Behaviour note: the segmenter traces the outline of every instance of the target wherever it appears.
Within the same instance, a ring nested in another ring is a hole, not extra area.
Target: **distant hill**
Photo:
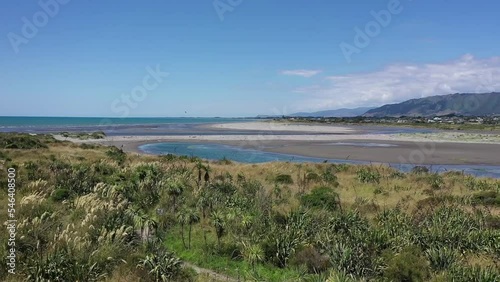
[[[360,108],[355,108],[351,109],[345,108],[334,110],[329,110],[314,112],[303,112],[295,113],[288,116],[299,117],[351,117],[360,116],[367,112],[369,110],[373,109],[373,107],[358,107]]]
[[[435,96],[417,99],[413,99],[397,104],[390,104],[369,110],[362,116],[371,117],[382,117],[419,116],[440,116],[452,114],[465,116],[476,115],[487,115],[500,114],[500,92],[492,92],[494,93],[474,94],[467,93],[461,94],[454,94]]]

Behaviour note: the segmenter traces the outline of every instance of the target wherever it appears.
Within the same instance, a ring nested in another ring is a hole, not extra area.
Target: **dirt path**
[[[213,271],[213,270],[202,268],[187,262],[184,262],[184,266],[192,268],[198,275],[211,279],[212,280],[203,280],[206,281],[218,281],[216,282],[223,281],[235,282],[242,281],[233,278]]]

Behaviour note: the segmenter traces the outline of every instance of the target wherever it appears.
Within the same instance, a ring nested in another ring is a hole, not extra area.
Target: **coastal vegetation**
[[[7,133],[0,134],[0,149],[32,149],[47,148],[49,143],[50,144],[56,141],[51,138],[46,136],[39,136],[27,134]]]
[[[281,162],[260,164],[240,164],[228,160],[208,161],[192,157],[168,155],[156,156],[129,154],[118,148],[58,141],[50,135],[0,134],[0,185],[5,196],[7,181],[6,169],[11,167],[17,170],[16,218],[18,222],[16,241],[17,258],[16,275],[8,275],[6,265],[0,264],[0,277],[9,281],[497,281],[500,277],[500,181],[496,179],[477,178],[458,172],[438,174],[421,167],[409,173],[402,173],[389,167],[372,165],[323,164]],[[7,232],[0,232],[0,257],[7,257]],[[8,197],[0,196],[0,205],[7,207]],[[0,221],[5,222],[7,218],[5,213],[0,213]]]
[[[72,138],[81,140],[96,139],[103,139],[107,136],[106,135],[103,131],[97,131],[95,132],[88,133],[82,132],[61,132],[60,135],[65,138]]]
[[[455,131],[475,131],[496,132],[500,131],[500,117],[494,116],[470,116],[466,117],[462,116],[449,115],[447,116],[437,116],[432,118],[420,117],[347,117],[305,117],[285,116],[278,118],[273,118],[273,122],[288,123],[323,124],[330,124],[349,126],[367,125],[391,126],[415,128],[444,130]]]

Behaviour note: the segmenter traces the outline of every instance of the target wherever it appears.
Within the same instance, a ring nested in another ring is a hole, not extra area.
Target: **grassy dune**
[[[0,138],[0,187],[7,187],[6,168],[15,167],[18,171],[16,204],[18,227],[16,246],[18,259],[17,276],[7,275],[5,263],[0,266],[0,277],[7,277],[7,281],[223,281],[438,281],[499,281],[500,253],[500,180],[480,179],[452,172],[440,175],[422,171],[402,173],[384,166],[276,163],[257,164],[240,164],[225,160],[210,162],[188,157],[164,156],[159,157],[127,154],[116,148],[56,141],[49,136],[2,134]],[[7,241],[7,232],[0,232],[0,241],[4,247]],[[0,205],[7,208],[7,196],[0,196]],[[0,255],[5,258],[8,249],[0,248]],[[0,213],[0,221],[7,221],[6,214]],[[207,270],[200,275],[200,268]]]

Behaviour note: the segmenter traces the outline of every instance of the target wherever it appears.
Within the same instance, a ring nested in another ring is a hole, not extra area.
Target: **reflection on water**
[[[193,156],[211,160],[219,160],[224,158],[238,162],[245,163],[260,163],[277,161],[302,162],[311,162],[320,163],[326,161],[333,163],[364,164],[369,164],[372,162],[349,160],[313,158],[295,155],[267,152],[250,149],[245,149],[234,146],[215,144],[183,143],[176,142],[174,143],[159,143],[140,146],[140,150],[146,153],[160,155],[165,154],[169,154]],[[458,171],[477,176],[500,178],[500,166],[474,165],[434,165],[428,166],[431,171],[435,172]],[[408,173],[415,166],[411,164],[387,164],[392,167]]]

